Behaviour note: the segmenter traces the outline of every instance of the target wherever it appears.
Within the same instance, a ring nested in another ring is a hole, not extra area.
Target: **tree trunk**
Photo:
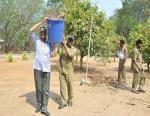
[[[81,53],[80,58],[80,71],[83,71],[83,59],[84,57],[83,53]]]
[[[150,71],[150,63],[149,62],[147,63],[148,71]]]
[[[4,48],[4,52],[7,53],[9,52],[9,48],[5,43]]]
[[[116,62],[116,57],[114,55],[114,62]]]

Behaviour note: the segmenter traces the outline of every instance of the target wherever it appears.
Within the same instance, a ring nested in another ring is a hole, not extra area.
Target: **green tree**
[[[76,39],[76,45],[79,49],[81,51],[80,58],[80,68],[82,68],[83,60],[83,58],[87,55],[88,51],[89,34],[91,18],[93,15],[93,25],[92,38],[90,54],[92,56],[102,57],[100,58],[105,62],[112,54],[112,52],[114,44],[112,41],[115,41],[115,27],[114,23],[106,19],[104,13],[99,11],[97,6],[92,6],[90,1],[71,0],[65,0],[64,3],[65,21],[65,33],[66,37],[72,35],[74,35]]]
[[[47,14],[51,17],[59,17],[57,16],[61,15],[63,8],[64,4],[64,0],[48,0],[47,2],[47,6],[45,10],[45,14]]]
[[[147,22],[143,24],[139,24],[133,28],[130,34],[129,33],[129,37],[131,41],[131,42],[129,46],[129,53],[132,54],[132,52],[135,46],[135,41],[138,39],[142,39],[143,41],[143,58],[145,62],[146,63],[147,63],[148,70],[150,70],[150,65],[149,67],[150,63],[150,20],[147,21]]]
[[[24,41],[21,41],[21,39],[28,39],[28,35],[22,34],[23,33],[27,33],[28,31],[29,26],[39,17],[40,17],[41,13],[40,9],[42,8],[43,2],[42,0],[1,0],[0,3],[0,29],[1,31],[0,36],[3,40],[4,38],[4,48],[3,48],[6,53],[10,52],[8,51],[13,51],[13,50],[18,48],[18,47],[22,48],[21,47]],[[24,37],[25,36],[27,37]]]
[[[47,3],[48,6],[53,6],[57,4],[63,4],[64,2],[64,0],[48,0]]]
[[[116,32],[121,35],[124,35],[126,38],[129,44],[130,42],[129,38],[129,34],[132,28],[139,23],[145,23],[150,17],[150,1],[148,0],[122,0],[122,6],[124,6],[120,9],[116,10],[115,16],[111,17],[114,21],[115,20],[116,25],[117,29]]]

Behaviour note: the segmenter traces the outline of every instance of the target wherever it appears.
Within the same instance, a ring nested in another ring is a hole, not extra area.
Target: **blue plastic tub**
[[[48,19],[47,23],[48,25],[48,41],[51,43],[60,44],[63,38],[64,32],[64,20],[60,19],[62,20],[58,20]]]

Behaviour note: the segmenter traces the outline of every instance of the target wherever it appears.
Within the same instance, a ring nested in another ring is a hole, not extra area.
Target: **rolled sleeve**
[[[134,51],[133,54],[132,60],[135,61],[136,61],[137,55],[136,51]]]

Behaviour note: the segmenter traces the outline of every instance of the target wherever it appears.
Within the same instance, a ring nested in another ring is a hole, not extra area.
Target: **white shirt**
[[[119,59],[123,59],[121,60],[125,59],[125,54],[124,47],[121,49],[119,49],[118,54]]]
[[[44,72],[50,72],[51,68],[50,70],[50,60],[51,48],[49,43],[47,42],[43,43],[45,42],[41,41],[39,37],[37,36],[36,35],[33,31],[31,34],[32,41],[33,40],[35,43],[35,57],[33,65],[33,69],[40,70]]]

